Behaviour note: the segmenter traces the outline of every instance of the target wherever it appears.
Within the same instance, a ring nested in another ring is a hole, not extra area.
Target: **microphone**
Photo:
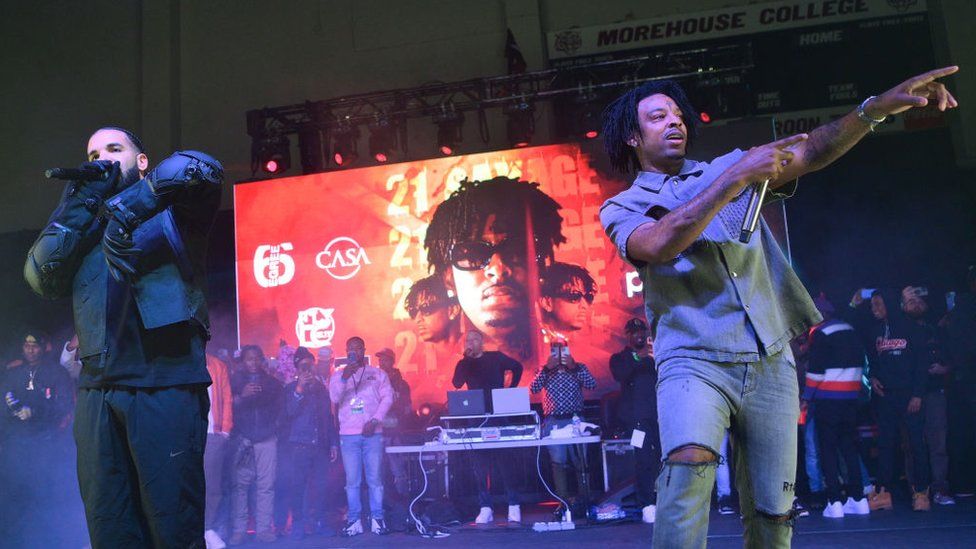
[[[92,164],[85,164],[77,168],[52,168],[45,171],[44,174],[46,178],[73,181],[96,181],[104,179],[109,172],[107,169],[103,169]]]
[[[744,219],[739,239],[741,243],[748,244],[758,224],[762,205],[769,186],[770,180],[768,178],[761,182],[753,184],[753,188],[746,215]]]

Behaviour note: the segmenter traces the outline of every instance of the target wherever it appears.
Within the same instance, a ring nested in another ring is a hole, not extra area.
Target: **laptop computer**
[[[483,415],[487,413],[484,390],[464,390],[462,391],[448,391],[448,416],[462,416]]]
[[[519,413],[526,413],[530,411],[530,406],[529,389],[525,387],[519,387],[515,388],[492,389],[492,409],[494,414]]]

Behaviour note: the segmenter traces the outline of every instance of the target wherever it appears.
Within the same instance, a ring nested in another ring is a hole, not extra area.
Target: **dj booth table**
[[[546,446],[588,444],[597,444],[601,442],[601,437],[596,435],[565,438],[547,438],[523,440],[453,443],[430,442],[420,445],[389,446],[384,450],[389,454],[419,454],[421,459],[427,454],[433,455],[445,452],[493,450],[512,448],[532,448]],[[446,493],[449,487],[449,454],[444,454],[444,485]]]

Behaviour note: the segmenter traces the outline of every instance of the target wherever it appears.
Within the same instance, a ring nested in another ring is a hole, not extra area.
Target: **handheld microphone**
[[[754,183],[746,215],[744,219],[739,239],[741,243],[748,244],[758,224],[761,210],[770,181],[768,178],[763,181],[758,183]]]
[[[108,170],[102,169],[91,164],[85,164],[77,168],[52,168],[45,171],[44,174],[46,178],[73,181],[96,181],[104,179],[109,172]]]

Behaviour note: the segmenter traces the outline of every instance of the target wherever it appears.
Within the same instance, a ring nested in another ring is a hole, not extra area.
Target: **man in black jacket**
[[[205,344],[210,330],[203,291],[206,239],[219,203],[223,171],[218,161],[198,151],[178,151],[146,173],[150,163],[140,140],[128,130],[105,126],[91,135],[78,180],[69,184],[47,225],[30,250],[23,272],[33,291],[46,298],[73,297],[74,321],[79,340],[78,357],[82,362],[74,427],[78,451],[79,481],[93,547],[153,546],[182,547],[203,546],[205,501],[203,459],[208,410]]]
[[[868,496],[871,511],[892,508],[890,489],[895,479],[895,457],[902,427],[907,430],[913,461],[913,510],[926,512],[930,507],[928,491],[930,476],[928,453],[924,438],[924,416],[922,412],[922,398],[925,392],[929,365],[925,351],[926,343],[924,331],[901,314],[896,308],[898,302],[891,296],[885,296],[878,290],[871,297],[872,312],[877,321],[874,331],[875,344],[870,366],[870,377],[879,427],[879,472],[876,492]]]
[[[278,436],[281,443],[282,458],[280,462],[287,487],[278,487],[287,491],[288,503],[292,513],[291,538],[300,541],[306,534],[316,533],[315,519],[324,517],[307,517],[306,511],[311,510],[321,514],[320,505],[314,505],[306,493],[325,495],[329,464],[335,462],[338,456],[338,440],[328,390],[316,377],[313,371],[314,357],[308,349],[300,346],[293,355],[298,378],[284,387],[284,407]],[[314,491],[310,483],[316,483]],[[334,533],[327,530],[318,533]]]
[[[648,340],[649,331],[646,323],[637,317],[626,322],[625,329],[629,345],[610,357],[610,367],[613,378],[621,384],[621,395],[619,403],[619,415],[622,422],[632,433],[632,439],[642,439],[642,444],[635,449],[636,494],[644,522],[654,523],[656,511],[656,494],[653,486],[661,465],[661,454],[657,414],[656,391],[657,376],[652,345]]]
[[[233,532],[229,545],[239,545],[245,541],[248,513],[248,494],[251,484],[255,484],[255,516],[258,541],[269,542],[276,540],[272,525],[277,460],[277,422],[281,409],[281,384],[266,371],[266,360],[261,348],[255,345],[242,347],[241,358],[245,369],[232,376],[231,383],[234,402],[234,433],[238,447],[235,457],[235,484],[233,502]]]

